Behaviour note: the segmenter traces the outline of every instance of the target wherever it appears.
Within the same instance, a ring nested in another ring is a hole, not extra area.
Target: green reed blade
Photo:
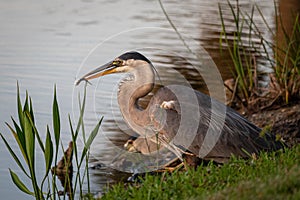
[[[33,115],[32,115],[28,113],[28,118],[31,124],[33,132],[35,135],[42,151],[45,152],[45,149],[41,138],[36,127],[32,118]]]
[[[91,145],[95,138],[98,133],[98,131],[102,122],[103,118],[103,116],[99,121],[98,123],[93,130],[90,135],[88,139],[85,144],[82,154],[81,158],[81,162],[82,162],[87,152],[90,148]]]
[[[26,161],[27,157],[26,155],[25,151],[26,153],[26,148],[25,135],[24,133],[17,124],[13,118],[11,118],[13,122],[15,129],[14,131],[11,126],[7,123],[6,124],[9,128],[13,134],[16,140],[23,155]]]
[[[34,163],[35,145],[35,135],[33,131],[33,128],[30,122],[30,114],[26,111],[24,114],[24,132],[25,136],[26,150],[26,154],[28,157],[29,164],[34,170]]]
[[[1,133],[0,134],[0,135],[5,144],[11,155],[14,159],[17,164],[27,177],[30,177],[28,173],[26,171],[19,159],[18,157],[11,148],[7,141]]]
[[[45,144],[45,154],[44,152],[45,160],[46,169],[46,173],[47,175],[51,167],[53,159],[53,144],[50,133],[49,128],[47,125],[46,141]]]
[[[11,169],[9,169],[11,177],[15,185],[22,191],[27,194],[34,196],[35,193],[31,192],[19,178]]]
[[[54,91],[53,108],[53,126],[55,138],[56,147],[58,148],[59,144],[60,132],[60,117],[58,104],[57,100],[56,91],[56,87],[55,85]]]
[[[20,125],[22,130],[24,130],[24,126],[23,111],[21,102],[20,97],[19,85],[17,81],[17,102],[18,114]]]
[[[28,100],[28,93],[26,90],[25,102],[23,108],[23,113],[26,112],[30,112]]]
[[[30,107],[29,112],[33,123],[34,125],[34,113],[33,109],[32,100],[30,96],[29,98],[29,103]]]

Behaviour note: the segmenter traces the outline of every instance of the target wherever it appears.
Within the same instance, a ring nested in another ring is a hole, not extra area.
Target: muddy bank
[[[294,105],[279,107],[281,108],[275,107],[269,110],[265,110],[244,116],[247,118],[257,126],[262,128],[271,130],[275,134],[279,134],[286,142],[289,147],[293,146],[300,143],[300,103]]]

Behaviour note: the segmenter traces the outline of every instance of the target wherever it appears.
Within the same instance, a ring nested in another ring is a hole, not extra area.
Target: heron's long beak
[[[107,74],[116,73],[117,71],[117,69],[116,69],[118,66],[114,64],[114,62],[113,61],[99,67],[92,71],[84,75],[84,76],[80,78],[75,81],[75,85],[79,85],[81,81],[87,81],[92,79],[97,78],[101,76],[103,76]]]

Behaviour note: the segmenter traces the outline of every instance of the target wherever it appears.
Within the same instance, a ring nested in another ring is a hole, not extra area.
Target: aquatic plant
[[[233,6],[228,0],[227,4],[228,3],[233,19],[235,26],[235,31],[231,32],[227,31],[226,28],[223,16],[222,8],[219,3],[219,9],[222,27],[220,38],[220,49],[222,54],[223,39],[224,41],[233,63],[233,67],[232,72],[235,80],[235,84],[233,92],[233,96],[242,95],[238,98],[242,100],[243,105],[247,107],[247,104],[257,89],[257,67],[255,61],[255,56],[253,51],[249,48],[245,48],[245,46],[253,46],[252,41],[252,30],[254,9],[252,7],[251,15],[249,16],[250,20],[249,26],[246,27],[246,18],[242,14],[239,8],[238,4],[235,10]],[[248,38],[243,37],[245,34],[243,29],[248,28]]]
[[[244,106],[249,108],[259,101],[256,99],[264,99],[267,103],[257,106],[261,109],[272,106],[274,102],[282,103],[279,98],[281,96],[284,103],[288,104],[291,98],[300,99],[300,28],[299,15],[296,15],[293,28],[290,34],[284,27],[281,17],[278,13],[276,3],[274,6],[275,10],[275,14],[280,19],[275,22],[276,28],[275,30],[270,27],[261,10],[257,4],[253,5],[251,13],[243,13],[239,8],[239,0],[235,8],[229,1],[227,1],[235,24],[235,31],[227,32],[221,7],[219,3],[219,9],[222,27],[220,39],[220,47],[221,51],[225,45],[231,57],[233,65],[233,74],[235,82],[234,90],[232,91],[234,96],[238,96],[241,99]],[[257,70],[256,59],[258,56],[264,59],[272,67],[272,73],[263,73],[270,76],[270,80],[267,88],[258,84],[259,80],[258,73],[262,73]],[[254,21],[254,11],[258,12],[266,28],[276,41],[270,41],[263,37],[262,32]],[[276,37],[279,31],[283,32],[284,36],[284,42]],[[254,43],[253,38],[259,39]],[[272,49],[272,54],[267,50]]]
[[[279,22],[277,21],[277,33],[281,27],[282,31],[284,35],[284,40],[277,39],[274,47],[275,55],[275,61],[272,66],[274,70],[274,74],[282,96],[287,104],[291,98],[299,99],[300,95],[300,27],[299,14],[296,14],[293,26],[291,33],[288,32],[284,27],[283,23],[279,15]],[[282,44],[278,44],[281,42]]]
[[[102,117],[86,140],[83,118],[86,96],[86,85],[84,92],[83,103],[79,101],[80,113],[76,128],[74,131],[70,115],[69,118],[70,131],[73,140],[69,143],[69,147],[65,152],[61,160],[58,163],[58,157],[60,149],[64,150],[61,139],[60,120],[60,116],[56,93],[56,88],[54,89],[53,108],[52,106],[53,129],[54,133],[51,135],[49,126],[47,125],[45,142],[42,141],[42,134],[40,134],[36,128],[32,101],[27,92],[24,105],[21,104],[19,86],[17,86],[17,105],[19,124],[12,118],[13,125],[6,123],[14,137],[19,149],[22,152],[20,156],[17,155],[2,133],[0,135],[4,142],[10,154],[14,159],[16,163],[24,174],[31,182],[33,191],[29,189],[14,171],[10,169],[9,170],[12,180],[17,187],[23,192],[33,196],[37,199],[52,199],[61,198],[60,195],[68,195],[69,199],[74,199],[78,187],[80,197],[84,197],[83,190],[83,183],[87,178],[88,186],[88,192],[90,191],[89,186],[88,161],[89,155],[89,150],[92,143],[98,132],[102,119]],[[41,151],[45,161],[45,167],[44,174],[40,182],[38,180],[36,168],[36,153],[39,149]],[[81,131],[84,144],[82,151],[81,152],[77,146],[78,136]],[[72,184],[73,171],[72,158],[74,154],[76,171],[74,184]],[[56,181],[56,176],[59,177],[64,188],[64,191],[59,191],[57,182]],[[22,158],[26,163],[21,162]],[[56,166],[51,168],[52,165]]]

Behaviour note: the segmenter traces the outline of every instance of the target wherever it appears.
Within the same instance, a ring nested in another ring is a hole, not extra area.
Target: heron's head
[[[82,77],[75,82],[76,86],[77,85],[82,81],[86,81],[106,75],[116,73],[124,73],[129,72],[133,70],[137,67],[141,65],[141,63],[145,63],[151,64],[151,62],[143,55],[137,52],[131,51],[133,52],[129,52],[125,53],[111,61],[93,70]]]

